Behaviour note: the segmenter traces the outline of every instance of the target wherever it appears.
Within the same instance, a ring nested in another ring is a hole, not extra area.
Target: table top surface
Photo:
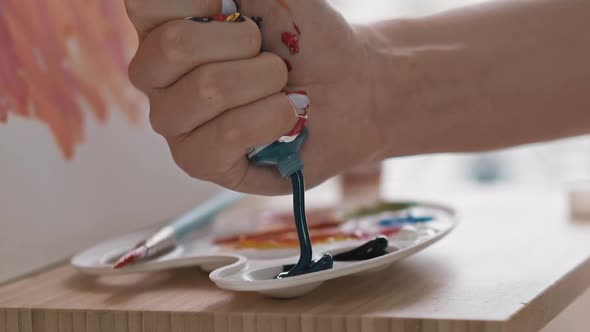
[[[419,198],[451,204],[459,212],[460,224],[450,235],[422,252],[373,275],[360,277],[350,276],[327,282],[319,289],[303,297],[290,300],[276,300],[254,293],[237,293],[218,289],[198,267],[146,274],[95,278],[79,274],[66,265],[0,287],[0,323],[35,321],[36,315],[56,315],[55,322],[60,322],[64,313],[75,323],[75,315],[83,312],[85,319],[106,319],[114,324],[124,318],[124,325],[131,331],[134,319],[146,326],[146,320],[162,325],[164,330],[179,330],[191,320],[215,327],[216,331],[248,330],[265,331],[284,330],[337,331],[345,327],[349,331],[370,327],[374,331],[425,331],[485,331],[537,331],[554,317],[590,285],[590,222],[569,220],[566,197],[559,193],[522,192],[507,190],[485,190],[458,194],[421,194]],[[403,197],[415,198],[408,194]]]

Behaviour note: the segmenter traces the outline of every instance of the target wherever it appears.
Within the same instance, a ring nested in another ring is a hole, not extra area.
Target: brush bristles
[[[144,245],[140,247],[136,248],[124,255],[117,261],[113,267],[114,269],[118,269],[131,265],[135,263],[142,258],[147,254],[147,249]]]

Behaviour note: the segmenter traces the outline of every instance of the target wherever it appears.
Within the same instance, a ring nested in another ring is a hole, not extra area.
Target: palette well
[[[124,236],[95,246],[72,258],[71,264],[83,273],[98,275],[109,274],[136,273],[190,266],[199,266],[210,273],[210,279],[220,288],[237,291],[254,291],[274,297],[285,298],[297,297],[307,293],[329,280],[349,275],[366,274],[386,268],[395,262],[418,252],[439,240],[451,231],[457,222],[454,210],[443,206],[414,202],[385,202],[344,215],[333,209],[312,210],[309,214],[310,230],[313,242],[315,233],[313,259],[319,259],[327,253],[336,258],[331,269],[278,279],[277,275],[288,270],[299,258],[298,248],[293,244],[288,213],[253,212],[255,225],[263,229],[253,229],[247,233],[218,235],[216,231],[206,230],[196,234],[173,250],[151,260],[120,270],[114,270],[111,265],[124,251],[151,234],[153,229]],[[359,249],[364,252],[359,256]]]

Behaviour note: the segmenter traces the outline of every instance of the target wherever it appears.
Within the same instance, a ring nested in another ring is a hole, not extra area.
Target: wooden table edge
[[[576,267],[536,297],[530,303],[523,304],[523,308],[516,313],[505,322],[504,332],[516,332],[539,331],[571,304],[590,287],[590,256]]]
[[[437,331],[441,328],[459,329],[469,332],[536,332],[540,330],[552,320],[590,286],[590,258],[587,258],[575,268],[558,280],[554,284],[528,303],[524,303],[521,310],[504,320],[475,320],[389,317],[385,315],[310,315],[295,313],[289,315],[268,313],[174,311],[124,310],[78,309],[59,308],[51,309],[31,307],[0,307],[0,332],[9,331],[37,331],[54,330],[49,325],[56,324],[57,331],[61,331],[60,325],[84,321],[86,325],[93,326],[99,324],[97,331],[102,331],[101,326],[110,325],[123,320],[126,326],[154,320],[168,322],[173,325],[177,322],[181,325],[190,320],[201,327],[222,327],[214,330],[227,331],[223,326],[232,318],[233,324],[244,321],[244,316],[269,316],[279,320],[295,322],[301,326],[316,326],[318,322],[329,322],[340,319],[348,326],[358,326],[361,330],[399,332],[409,329],[424,332]],[[47,327],[39,329],[40,325]]]

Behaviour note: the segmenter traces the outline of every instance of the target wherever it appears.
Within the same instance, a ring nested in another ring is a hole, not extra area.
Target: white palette
[[[172,251],[154,259],[120,270],[114,270],[111,265],[123,252],[151,234],[155,230],[148,230],[124,236],[98,245],[87,250],[72,258],[71,264],[83,273],[99,275],[146,272],[188,266],[199,266],[210,273],[210,279],[220,288],[237,291],[254,291],[274,297],[285,298],[297,297],[309,292],[320,286],[325,281],[349,275],[374,272],[386,268],[396,261],[414,254],[434,243],[450,232],[457,223],[454,211],[448,208],[431,204],[419,204],[411,209],[413,214],[433,216],[434,220],[424,223],[409,224],[402,227],[400,232],[389,237],[390,253],[370,260],[349,262],[335,261],[333,269],[282,279],[274,279],[283,270],[283,266],[297,263],[299,255],[298,249],[269,249],[265,250],[247,249],[237,249],[215,244],[213,236],[205,232],[195,235]],[[314,246],[314,255],[317,259],[327,252],[333,255],[359,247],[368,240],[341,241]],[[363,226],[393,213],[389,212],[359,219],[350,220],[345,223],[346,227]]]

